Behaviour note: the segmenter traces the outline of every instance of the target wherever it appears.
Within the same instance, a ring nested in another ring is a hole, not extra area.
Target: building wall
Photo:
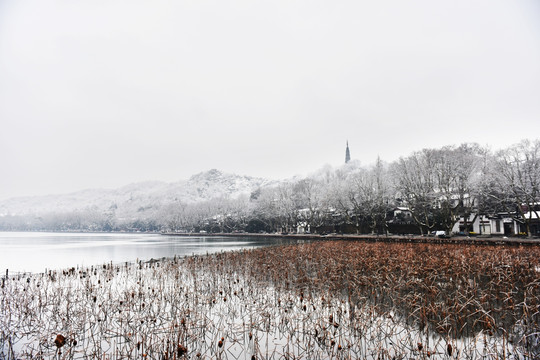
[[[501,219],[491,219],[491,234],[496,235],[504,235],[504,231],[503,220]]]
[[[493,235],[501,235],[499,236],[508,235],[512,236],[519,234],[519,227],[513,219],[508,217],[506,218],[490,218],[484,215],[475,218],[472,214],[467,221],[471,230],[476,234]],[[461,218],[454,226],[452,230],[453,233],[459,233],[464,231],[465,223],[464,218]]]

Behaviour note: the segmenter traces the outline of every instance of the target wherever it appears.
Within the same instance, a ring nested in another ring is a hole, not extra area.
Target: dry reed
[[[536,247],[482,247],[466,245],[392,244],[334,241],[302,244],[128,264],[112,264],[36,274],[6,274],[2,279],[0,291],[0,359],[36,358],[81,359],[93,358],[108,359],[389,359],[534,359],[540,357],[540,249]]]

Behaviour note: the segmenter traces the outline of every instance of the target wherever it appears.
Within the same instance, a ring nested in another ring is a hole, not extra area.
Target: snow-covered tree
[[[519,143],[498,152],[495,157],[493,177],[495,188],[493,192],[500,195],[499,201],[504,204],[512,204],[512,208],[508,209],[509,212],[516,211],[520,222],[524,224],[529,236],[531,236],[531,218],[539,219],[540,189],[540,140],[531,141],[529,140],[524,140]]]

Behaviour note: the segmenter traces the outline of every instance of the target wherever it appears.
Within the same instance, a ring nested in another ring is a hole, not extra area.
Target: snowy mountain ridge
[[[31,214],[36,215],[55,212],[96,211],[98,212],[111,211],[127,216],[153,208],[157,208],[172,203],[182,203],[191,204],[222,197],[227,198],[236,198],[242,195],[248,195],[258,188],[278,183],[266,179],[226,173],[213,169],[192,176],[187,180],[169,183],[160,181],[149,181],[130,184],[116,189],[88,189],[66,194],[10,198],[0,202],[0,216],[7,215],[24,215]]]

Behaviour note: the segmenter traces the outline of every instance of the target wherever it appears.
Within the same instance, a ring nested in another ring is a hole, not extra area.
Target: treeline
[[[502,213],[515,218],[529,235],[535,235],[540,199],[540,140],[524,140],[517,144],[495,152],[476,144],[465,144],[418,151],[387,164],[378,158],[372,166],[363,166],[353,161],[337,169],[328,166],[305,178],[281,183],[276,186],[260,188],[250,194],[236,199],[220,198],[193,204],[189,204],[178,201],[155,205],[152,212],[133,218],[120,217],[112,207],[106,211],[90,210],[34,216],[5,216],[0,218],[0,230],[95,231],[133,231],[214,232],[293,232],[297,231],[367,233],[417,233],[424,234],[433,230],[450,230],[461,217],[469,219],[472,214],[496,215]],[[394,211],[407,208],[406,212]]]

